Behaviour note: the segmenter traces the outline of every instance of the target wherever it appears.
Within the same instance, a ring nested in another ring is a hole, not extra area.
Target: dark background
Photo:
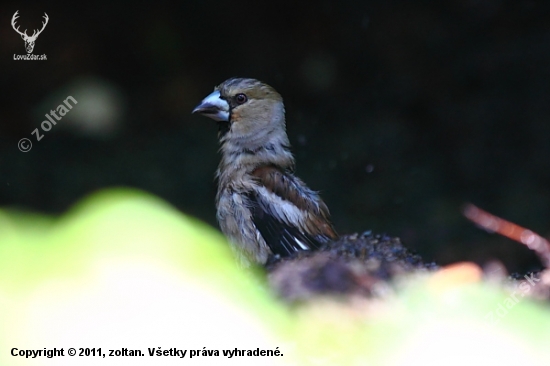
[[[0,73],[2,89],[0,104],[0,204],[60,214],[85,195],[106,186],[135,186],[157,195],[183,211],[215,225],[213,174],[218,161],[216,127],[212,120],[189,114],[193,107],[219,83],[232,76],[259,78],[276,88],[285,98],[288,132],[297,160],[297,174],[325,198],[340,233],[371,230],[401,237],[404,243],[427,258],[443,263],[470,259],[482,264],[492,258],[502,260],[512,272],[533,269],[540,265],[533,254],[520,244],[478,229],[461,215],[461,205],[470,201],[489,211],[547,236],[550,232],[550,2],[482,0],[420,1],[389,1],[234,2],[220,1],[153,2],[149,4],[98,2],[88,5],[29,5],[13,2],[0,5]],[[40,28],[44,11],[50,22],[37,40],[33,55],[47,54],[47,61],[14,61],[13,54],[25,54],[24,43],[11,27],[11,16],[18,9],[20,30]],[[40,131],[44,115],[71,94],[79,103],[48,132]],[[27,137],[34,143],[31,152],[19,152],[16,142]],[[38,142],[32,132],[37,127],[44,137]]]

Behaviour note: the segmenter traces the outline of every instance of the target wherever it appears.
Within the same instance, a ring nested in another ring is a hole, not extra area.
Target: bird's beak
[[[214,91],[209,95],[205,98],[202,101],[198,106],[193,109],[192,113],[200,113],[206,116],[211,118],[216,121],[222,121],[229,122],[229,105],[224,99],[220,98],[220,91]]]

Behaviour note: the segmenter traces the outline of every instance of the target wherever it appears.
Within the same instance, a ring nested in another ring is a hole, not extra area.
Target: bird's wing
[[[336,239],[337,235],[329,219],[328,208],[315,192],[311,191],[304,183],[292,175],[272,166],[264,166],[257,169],[252,173],[258,184],[257,189],[247,194],[254,224],[273,253],[285,256],[297,251],[314,249],[332,239]]]

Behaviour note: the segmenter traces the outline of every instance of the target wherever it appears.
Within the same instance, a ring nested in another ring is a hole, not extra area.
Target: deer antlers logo
[[[42,29],[38,30],[34,30],[32,36],[28,36],[26,33],[26,28],[24,32],[19,31],[19,27],[16,28],[16,20],[19,16],[18,15],[18,9],[14,15],[13,15],[11,23],[14,30],[19,34],[20,34],[25,43],[25,48],[28,54],[32,53],[37,38],[45,28],[48,22],[49,18],[45,12],[44,14],[45,22],[42,23]]]

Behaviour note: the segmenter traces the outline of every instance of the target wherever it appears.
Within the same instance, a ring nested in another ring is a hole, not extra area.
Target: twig
[[[550,242],[546,239],[535,233],[518,225],[491,214],[469,203],[464,206],[463,213],[465,217],[489,232],[495,232],[525,245],[536,253],[540,258],[545,268],[550,268]]]

